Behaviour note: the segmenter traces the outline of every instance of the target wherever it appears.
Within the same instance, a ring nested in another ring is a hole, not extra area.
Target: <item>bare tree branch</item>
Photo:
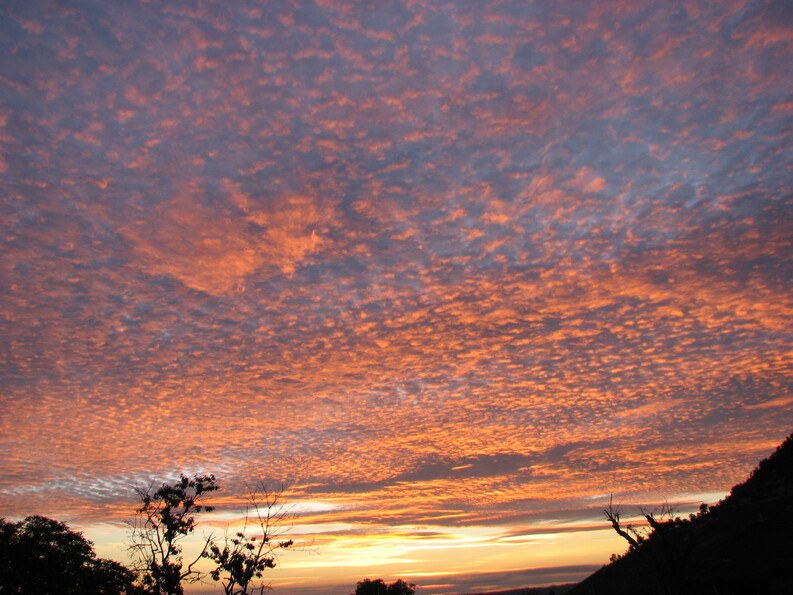
[[[638,548],[640,545],[642,540],[641,536],[634,536],[636,533],[630,525],[627,526],[627,530],[623,529],[620,523],[620,511],[618,506],[615,507],[613,503],[613,494],[611,494],[609,500],[608,506],[603,511],[606,517],[610,522],[616,533],[629,542],[631,548]],[[632,531],[634,535],[630,535]]]
[[[205,555],[216,563],[216,568],[209,573],[213,580],[220,581],[226,595],[248,595],[255,592],[263,593],[267,587],[263,580],[256,584],[257,580],[262,578],[265,570],[276,566],[279,551],[292,547],[294,542],[290,540],[278,540],[287,530],[283,524],[289,511],[280,504],[284,488],[273,491],[269,490],[264,482],[260,481],[258,491],[246,485],[248,494],[246,507],[243,513],[244,520],[242,530],[231,536],[226,532],[222,546],[214,543],[210,545],[209,552]],[[260,531],[248,532],[252,524]]]

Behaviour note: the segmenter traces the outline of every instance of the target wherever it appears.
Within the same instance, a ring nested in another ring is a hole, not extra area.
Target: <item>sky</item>
[[[102,554],[125,562],[123,523],[136,507],[132,487],[176,479],[180,473],[214,473],[222,486],[217,513],[199,526],[218,527],[236,516],[246,483],[284,484],[295,516],[290,530],[311,546],[285,555],[270,576],[275,592],[297,595],[348,593],[361,578],[411,579],[426,595],[577,581],[626,548],[600,514],[610,494],[626,506],[717,501],[793,430],[793,193],[793,4],[783,0],[601,1],[349,0],[197,1],[5,0],[0,7],[0,517],[46,514],[85,532]]]

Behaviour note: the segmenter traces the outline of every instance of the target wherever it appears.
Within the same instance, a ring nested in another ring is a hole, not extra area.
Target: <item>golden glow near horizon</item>
[[[85,529],[102,553],[122,559],[120,524],[136,507],[131,487],[205,471],[220,478],[219,511],[203,528],[221,530],[240,510],[246,482],[288,483],[298,531],[315,543],[314,550],[285,555],[272,585],[294,595],[348,592],[363,576],[412,577],[430,594],[577,580],[623,547],[601,522],[600,511],[611,492],[630,505],[671,501],[693,510],[703,495],[718,499],[791,431],[793,172],[790,167],[793,13],[783,0],[565,2],[400,0],[372,4],[340,0],[229,3],[201,1],[48,4],[8,1],[0,9],[0,517],[46,514]]]

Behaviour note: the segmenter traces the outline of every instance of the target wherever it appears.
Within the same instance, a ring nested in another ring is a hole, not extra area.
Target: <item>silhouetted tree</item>
[[[264,570],[276,567],[276,553],[293,545],[293,540],[279,540],[283,533],[282,523],[288,512],[280,503],[283,490],[271,491],[261,481],[259,491],[248,488],[247,506],[244,515],[244,524],[241,530],[231,537],[226,533],[222,549],[217,543],[211,543],[205,556],[215,562],[216,566],[209,574],[213,580],[220,581],[226,595],[248,595],[256,592],[263,594],[267,586],[262,582],[257,582],[263,575]]]
[[[135,574],[120,563],[110,560],[96,558],[92,543],[80,533],[70,530],[66,524],[43,516],[29,516],[20,522],[14,523],[0,519],[0,593],[47,595],[51,594],[110,595],[131,594],[141,592],[134,584]]]
[[[93,571],[89,577],[88,588],[83,592],[101,595],[114,595],[118,594],[135,595],[144,595],[145,591],[140,585],[135,584],[136,574],[125,566],[113,560],[100,558],[92,562]],[[60,590],[56,592],[62,593],[64,591]]]
[[[135,488],[142,505],[135,511],[139,514],[130,524],[131,549],[136,563],[136,569],[141,575],[143,583],[148,590],[157,595],[183,595],[182,581],[193,582],[201,579],[201,573],[193,567],[207,552],[212,542],[212,536],[205,538],[203,548],[199,555],[185,567],[183,563],[180,541],[195,530],[195,514],[212,511],[213,507],[199,504],[206,495],[219,489],[214,475],[197,475],[191,478],[181,474],[180,480],[171,485],[163,483],[155,492],[152,485],[146,490]]]
[[[382,579],[377,579],[373,580],[368,578],[357,583],[356,589],[354,595],[386,595],[388,592],[388,587]]]
[[[400,579],[389,585],[388,585],[381,579],[372,580],[367,578],[362,581],[358,582],[354,595],[415,595],[415,584],[409,584]]]
[[[603,511],[615,531],[629,543],[629,550],[640,552],[645,555],[659,579],[667,583],[673,592],[683,592],[685,580],[685,564],[694,546],[693,515],[688,519],[681,519],[668,504],[664,504],[658,512],[649,511],[643,508],[639,510],[648,524],[642,528],[630,524],[622,525],[619,507],[614,506],[612,497],[610,497],[608,506]],[[706,514],[708,509],[700,506],[700,514]]]

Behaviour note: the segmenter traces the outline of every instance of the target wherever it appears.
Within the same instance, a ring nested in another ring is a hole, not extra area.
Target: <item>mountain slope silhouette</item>
[[[703,506],[700,513],[687,518],[667,520],[661,530],[656,530],[646,541],[587,578],[569,591],[568,595],[617,595],[640,594],[652,595],[725,594],[793,594],[793,433],[771,455],[760,462],[746,481],[733,487],[729,496],[710,508]]]

